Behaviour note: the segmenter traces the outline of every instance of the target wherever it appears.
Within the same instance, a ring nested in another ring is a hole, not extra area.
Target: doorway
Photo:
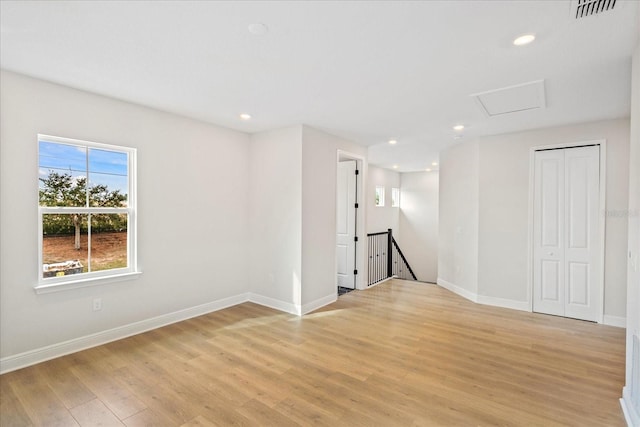
[[[580,146],[541,148],[533,152],[533,191],[532,288],[532,311],[591,321],[602,322],[603,312],[603,297],[604,225],[600,213],[604,205],[604,172],[603,168],[604,148],[601,144],[586,144]]]
[[[357,248],[357,238],[356,200],[357,169],[356,160],[345,160],[338,163],[337,174],[336,226],[336,236],[337,276],[337,285],[340,293],[341,289],[355,289],[355,263]]]
[[[338,296],[358,288],[359,279],[358,272],[358,257],[361,251],[358,234],[363,222],[359,199],[361,184],[361,178],[362,160],[340,152],[338,154],[336,185],[336,283]]]

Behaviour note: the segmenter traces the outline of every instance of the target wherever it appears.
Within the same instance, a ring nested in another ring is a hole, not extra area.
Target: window
[[[392,207],[399,207],[400,205],[400,192],[399,188],[392,188]]]
[[[376,186],[375,191],[375,206],[379,207],[383,207],[385,202],[385,190],[383,186]]]
[[[39,225],[39,282],[36,289],[43,289],[64,284],[72,284],[95,279],[121,277],[136,272],[135,231],[135,149],[42,135],[38,135]]]

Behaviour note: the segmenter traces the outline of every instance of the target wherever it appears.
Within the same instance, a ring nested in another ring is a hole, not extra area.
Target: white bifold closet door
[[[597,322],[601,303],[601,282],[599,216],[600,196],[599,145],[573,148],[535,151],[534,188],[533,311]]]

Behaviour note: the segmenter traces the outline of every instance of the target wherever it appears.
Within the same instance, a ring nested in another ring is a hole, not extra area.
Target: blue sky
[[[98,184],[106,185],[111,190],[119,189],[122,194],[127,194],[128,183],[127,172],[128,161],[126,153],[93,148],[70,145],[40,140],[39,145],[39,177],[44,179],[52,170],[59,173],[69,173],[75,178],[88,177],[90,186]],[[88,156],[88,172],[87,174],[87,154]]]

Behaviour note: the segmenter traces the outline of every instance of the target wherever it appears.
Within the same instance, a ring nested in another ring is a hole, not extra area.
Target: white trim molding
[[[288,313],[300,316],[302,312],[302,308],[301,305],[283,301],[269,297],[254,293],[249,293],[248,301],[264,306]]]
[[[393,277],[389,277],[374,283],[370,285],[368,285],[362,290],[367,289],[374,287],[391,280],[398,277],[394,276],[391,276]]]
[[[318,299],[309,303],[302,305],[301,313],[304,315],[313,312],[313,311],[337,301],[337,293],[334,293]]]
[[[246,302],[251,302],[298,316],[312,311],[336,301],[337,295],[332,294],[311,302],[303,306],[248,292],[200,305],[147,319],[85,336],[20,353],[0,359],[0,374],[2,374],[101,345],[192,318],[227,308]]]
[[[0,374],[12,371],[66,355],[115,341],[195,317],[203,315],[249,301],[249,292],[181,310],[107,330],[32,350],[0,359]]]
[[[620,402],[625,419],[629,427],[636,427],[640,426],[640,414],[635,409],[631,399],[631,392],[628,386],[624,386],[623,389],[623,396],[620,400]]]
[[[438,285],[448,290],[469,300],[475,303],[478,303],[478,295],[468,290],[458,286],[441,278],[437,278],[437,285]]]
[[[499,307],[522,311],[530,312],[529,305],[529,301],[521,301],[501,298],[481,295],[477,295],[477,302],[481,304]]]
[[[442,287],[475,303],[486,305],[530,312],[529,301],[521,301],[501,298],[481,295],[479,295],[470,291],[438,277],[437,284]]]
[[[604,325],[613,326],[615,327],[626,328],[626,317],[615,316],[611,315],[606,315],[606,313],[603,317],[603,321]]]

